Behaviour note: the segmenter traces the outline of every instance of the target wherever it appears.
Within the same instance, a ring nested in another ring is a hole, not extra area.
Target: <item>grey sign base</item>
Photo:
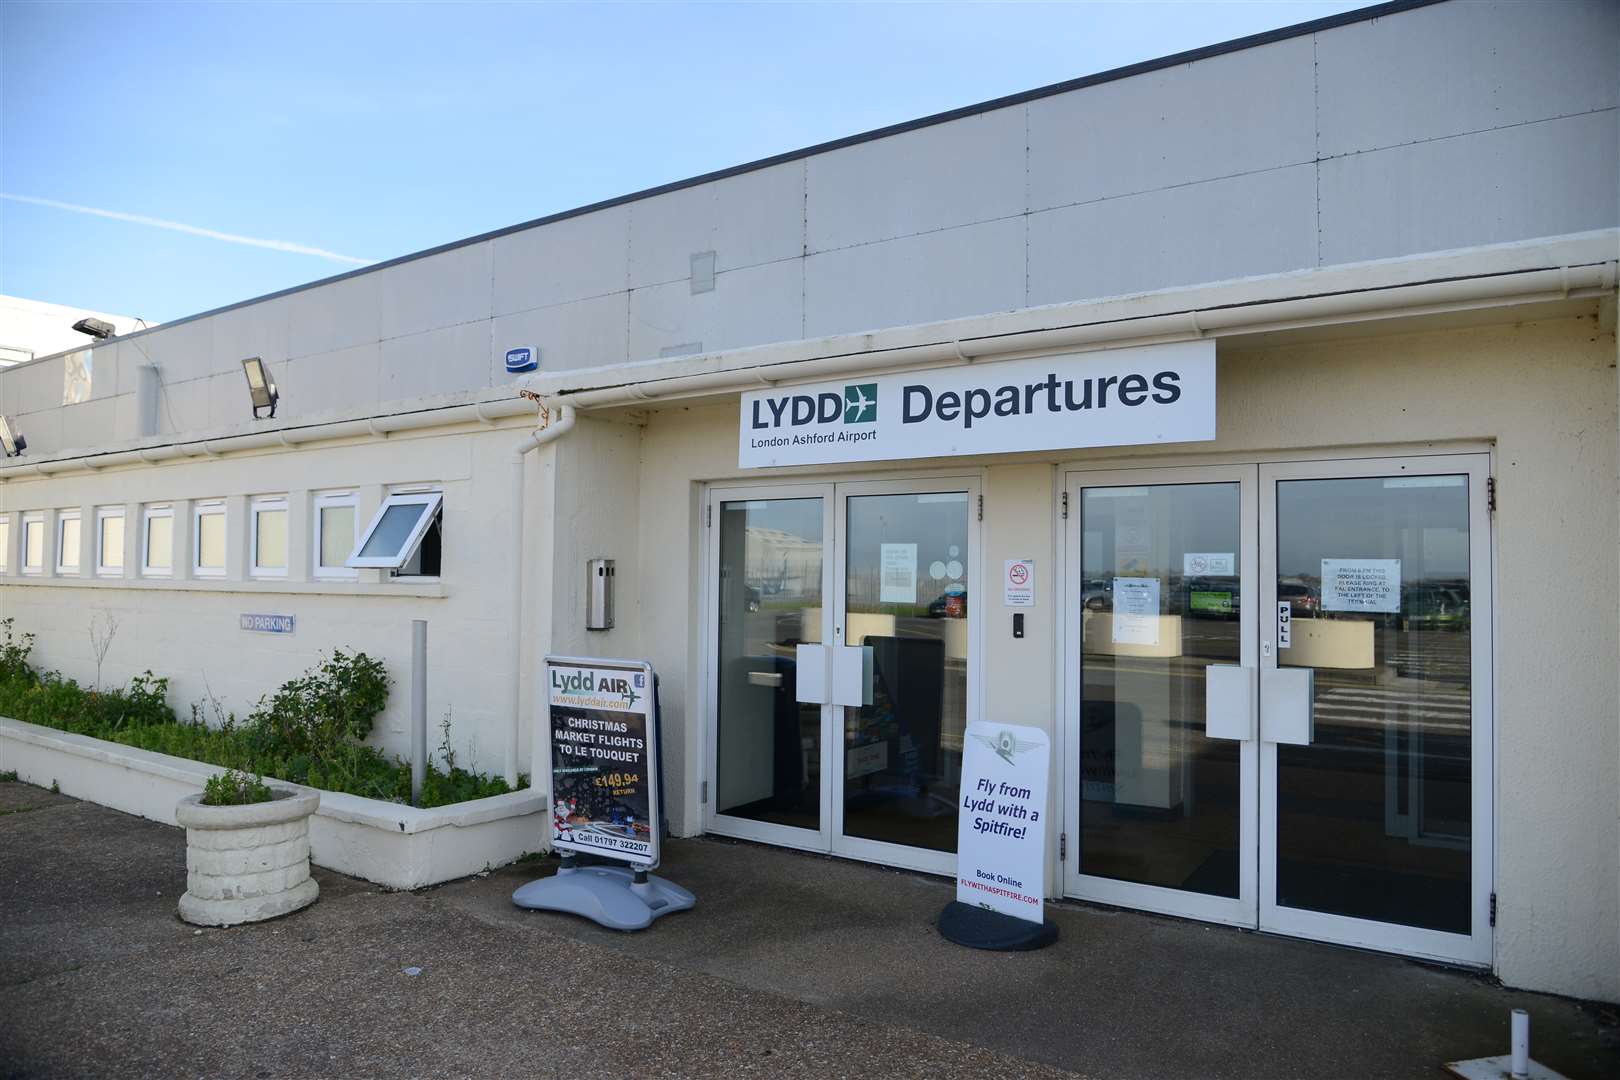
[[[1041,924],[1017,918],[992,910],[980,908],[952,900],[942,911],[937,921],[937,929],[942,937],[957,944],[973,948],[998,951],[1026,951],[1042,948],[1059,940],[1058,926],[1048,918]]]
[[[626,867],[564,867],[554,876],[528,882],[513,893],[512,900],[515,905],[527,909],[558,911],[580,915],[611,929],[630,931],[646,928],[657,918],[675,911],[688,910],[696,904],[693,893],[665,879]]]
[[[1465,1080],[1512,1080],[1512,1061],[1511,1054],[1447,1063],[1445,1068]],[[1528,1072],[1524,1075],[1531,1080],[1567,1080],[1563,1075],[1531,1059],[1528,1064]]]

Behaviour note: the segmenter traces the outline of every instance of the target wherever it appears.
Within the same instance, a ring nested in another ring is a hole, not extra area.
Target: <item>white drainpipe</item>
[[[524,460],[527,454],[562,437],[574,427],[577,414],[572,406],[562,405],[547,425],[535,431],[515,447],[511,460],[512,551],[519,567],[516,585],[512,591],[513,599],[509,654],[511,677],[510,727],[506,757],[505,780],[510,788],[517,784],[521,726],[521,633],[524,608],[523,571],[525,557],[524,548]]]

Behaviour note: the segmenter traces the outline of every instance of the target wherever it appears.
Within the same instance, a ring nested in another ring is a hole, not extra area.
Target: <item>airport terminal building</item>
[[[1620,234],[1620,3],[1395,3],[1021,94],[582,208],[0,371],[0,409],[29,445],[0,466],[0,614],[38,636],[38,661],[83,679],[96,673],[85,626],[98,610],[123,620],[102,678],[167,674],[177,711],[211,696],[237,712],[332,648],[365,649],[406,677],[414,618],[430,622],[429,715],[483,771],[544,775],[543,655],[646,658],[660,674],[666,812],[677,835],[717,834],[935,873],[953,874],[964,725],[983,718],[1042,726],[1053,742],[1046,894],[1487,968],[1511,985],[1620,1002],[1620,431],[1615,323]],[[253,417],[242,361],[258,357],[280,392],[274,414]],[[406,695],[396,694],[374,739],[404,754]]]

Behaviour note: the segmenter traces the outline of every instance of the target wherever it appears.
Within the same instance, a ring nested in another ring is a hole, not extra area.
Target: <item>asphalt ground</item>
[[[521,1076],[1274,1077],[1444,1077],[1443,1061],[1506,1053],[1510,1008],[1532,1011],[1534,1057],[1574,1079],[1620,1075],[1620,1019],[1612,1008],[1505,990],[1486,978],[1388,957],[1151,916],[1071,904],[1049,908],[1064,937],[1042,952],[1003,955],[962,949],[937,937],[931,923],[952,892],[940,879],[716,839],[669,842],[663,874],[697,892],[698,906],[633,935],[609,931],[575,917],[514,909],[509,895],[521,883],[554,872],[554,860],[531,861],[417,893],[396,893],[317,869],[322,898],[309,909],[267,924],[199,932],[174,916],[184,877],[183,832],[17,783],[0,783],[0,1076]]]

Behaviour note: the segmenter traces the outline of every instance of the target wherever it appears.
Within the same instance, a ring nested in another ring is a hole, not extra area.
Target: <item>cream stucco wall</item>
[[[987,714],[1017,716],[1057,732],[1054,568],[1056,477],[1066,463],[1177,464],[1288,459],[1290,452],[1351,456],[1492,445],[1501,503],[1494,521],[1496,564],[1496,888],[1499,898],[1496,970],[1510,984],[1611,1000],[1620,998],[1620,735],[1615,706],[1620,687],[1616,497],[1617,481],[1616,351],[1612,328],[1587,317],[1283,344],[1222,340],[1219,352],[1219,439],[1210,444],[905,464],[982,474],[987,510],[980,575],[1013,557],[1037,558],[1037,599],[1024,641],[1013,641],[999,597],[984,589],[984,700]],[[699,709],[702,668],[699,492],[703,481],[892,476],[894,468],[737,470],[737,404],[669,407],[649,414],[641,448],[640,510],[643,650],[666,675],[666,759],[672,820],[683,833],[701,827],[697,796],[703,735]]]
[[[528,432],[521,420],[496,428],[472,426],[306,447],[14,481],[0,487],[0,518],[11,521],[9,558],[0,579],[0,618],[15,618],[18,630],[36,634],[35,664],[90,683],[96,675],[89,634],[90,620],[105,611],[121,621],[102,670],[103,682],[119,685],[146,668],[170,679],[170,704],[185,718],[194,702],[211,714],[210,696],[241,719],[263,695],[335,648],[364,651],[383,659],[394,681],[388,708],[377,723],[372,740],[391,753],[407,754],[412,619],[429,621],[428,740],[430,750],[441,742],[440,725],[448,713],[458,761],[498,775],[505,769],[512,714],[509,654],[518,554],[511,549],[510,449]],[[309,574],[312,493],[341,489],[359,493],[358,520],[363,528],[390,486],[436,486],[445,492],[443,570],[439,583],[385,583],[380,571],[361,571],[353,584],[316,581]],[[171,579],[142,578],[136,570],[141,506],[172,501],[181,552],[189,531],[189,499],[227,498],[229,555],[224,579],[192,580],[179,552]],[[56,577],[48,551],[45,575],[21,575],[17,547],[21,512],[82,507],[87,550],[79,575]],[[248,497],[264,494],[289,495],[289,571],[286,579],[254,579],[248,575]],[[95,506],[124,505],[128,542],[123,578],[96,578],[90,539]],[[291,635],[245,632],[237,624],[241,613],[292,614],[297,620]],[[529,498],[530,537],[539,532],[538,506]]]

